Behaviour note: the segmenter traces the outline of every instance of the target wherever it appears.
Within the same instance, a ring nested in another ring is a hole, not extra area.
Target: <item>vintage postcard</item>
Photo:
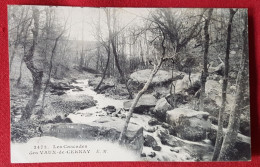
[[[196,8],[103,8],[15,5],[8,5],[9,58],[10,66],[11,163],[64,162],[119,161],[247,161],[251,159],[249,80],[248,30],[247,9]]]

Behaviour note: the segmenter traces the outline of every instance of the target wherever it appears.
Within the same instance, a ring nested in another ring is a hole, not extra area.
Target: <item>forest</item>
[[[248,36],[248,21],[246,9],[194,8],[92,8],[41,6],[24,6],[8,5],[8,12],[10,89],[11,113],[11,143],[26,143],[36,138],[49,136],[64,140],[108,141],[125,147],[129,150],[136,152],[140,161],[247,161],[251,159],[249,79]]]

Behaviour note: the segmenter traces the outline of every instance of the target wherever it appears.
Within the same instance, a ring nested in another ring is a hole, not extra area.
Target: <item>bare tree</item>
[[[154,61],[154,67],[147,81],[144,86],[138,93],[134,99],[132,104],[129,110],[129,112],[126,119],[124,126],[119,138],[119,144],[123,144],[124,143],[127,130],[128,126],[134,110],[138,102],[142,95],[146,92],[154,77],[160,68],[164,60],[165,55],[166,51],[166,47],[164,46],[165,40],[165,35],[162,31],[163,37],[161,44],[162,48],[162,53],[160,59],[157,64]],[[160,27],[159,24],[158,26]]]
[[[102,42],[100,41],[102,43],[106,50],[107,54],[107,61],[105,67],[105,69],[103,71],[102,77],[98,85],[95,89],[95,91],[99,90],[100,87],[103,82],[103,81],[105,78],[107,71],[109,67],[111,53],[110,42],[109,40],[107,45],[103,40]],[[101,40],[101,37],[98,38]]]
[[[204,107],[205,91],[205,86],[208,74],[208,66],[207,68],[208,62],[208,58],[209,42],[210,41],[209,34],[209,26],[213,10],[214,9],[209,9],[208,11],[208,15],[205,21],[204,29],[204,33],[205,39],[204,46],[203,69],[201,76],[201,83],[200,100],[200,104],[199,109],[202,111],[204,111]]]
[[[22,41],[23,50],[23,54],[21,58],[19,70],[19,76],[16,83],[16,86],[19,86],[21,81],[22,75],[22,68],[24,56],[26,52],[27,48],[27,42],[29,27],[31,26],[32,22],[33,19],[31,17],[30,21],[26,27],[25,30],[23,37],[23,43]]]
[[[117,50],[116,48],[116,44],[115,33],[116,32],[112,33],[111,26],[111,18],[110,9],[107,9],[106,12],[107,19],[107,23],[109,31],[109,39],[111,43],[112,47],[113,54],[114,56],[115,64],[123,81],[123,83],[124,83],[129,94],[129,98],[132,99],[133,97],[131,92],[128,86],[127,81],[121,68],[119,63]]]
[[[18,22],[18,23],[15,29],[16,29],[16,38],[15,38],[13,50],[12,50],[10,58],[10,70],[11,72],[13,60],[16,54],[17,49],[21,41],[22,34],[24,30],[26,24],[25,20],[26,18],[24,16],[26,11],[25,7],[22,7],[22,11],[21,12],[20,17],[18,17],[15,15],[12,16],[16,19],[13,19]],[[28,11],[27,12],[28,14]]]
[[[26,120],[30,118],[32,113],[32,111],[39,98],[41,90],[42,80],[43,74],[43,70],[37,68],[34,64],[33,59],[35,52],[36,47],[37,45],[39,29],[39,21],[40,13],[38,8],[34,6],[32,8],[32,13],[34,24],[34,28],[32,29],[33,39],[31,46],[29,50],[24,56],[24,61],[27,67],[30,71],[32,75],[33,81],[33,90],[31,98],[28,102],[25,108],[22,112],[22,115],[21,120]]]
[[[51,76],[53,65],[53,60],[54,58],[57,45],[60,38],[63,35],[64,31],[62,31],[59,35],[59,36],[55,38],[55,40],[54,45],[52,49],[51,56],[49,64],[50,64],[49,69],[48,76],[45,87],[43,91],[42,104],[42,108],[40,114],[39,112],[39,116],[43,116],[42,115],[44,112],[44,106],[46,93],[50,82]]]
[[[225,136],[223,142],[218,159],[219,161],[223,161],[230,160],[229,156],[233,150],[237,140],[237,136],[240,125],[240,119],[241,111],[244,106],[244,97],[246,97],[246,89],[248,86],[246,78],[248,77],[247,71],[249,63],[248,54],[248,44],[247,25],[248,21],[246,12],[245,11],[244,20],[243,41],[243,53],[241,59],[240,70],[237,76],[236,91],[236,97],[234,105],[229,118],[229,123],[226,135]]]
[[[229,22],[228,21],[227,36],[226,53],[225,62],[224,75],[222,89],[222,102],[221,107],[219,111],[218,124],[218,128],[216,141],[213,155],[212,160],[215,161],[217,160],[221,149],[221,147],[223,140],[223,116],[226,106],[226,101],[227,89],[229,73],[229,57],[231,41],[232,24],[233,18],[234,16],[237,11],[238,10],[230,9]]]

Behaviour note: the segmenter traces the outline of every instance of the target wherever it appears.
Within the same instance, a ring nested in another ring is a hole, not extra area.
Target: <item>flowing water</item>
[[[89,86],[88,81],[89,80],[77,80],[77,83],[73,84],[74,86],[78,86],[82,88],[84,90],[82,91],[76,92],[72,90],[69,90],[67,93],[68,96],[75,96],[76,99],[78,95],[85,95],[92,96],[95,101],[97,102],[95,106],[85,109],[77,111],[74,113],[68,115],[69,118],[75,123],[89,123],[94,121],[98,119],[102,116],[106,115],[106,113],[102,108],[109,106],[113,106],[117,109],[119,109],[123,108],[123,104],[125,100],[118,100],[105,96],[107,95],[102,94],[98,94],[93,90],[94,88]]]

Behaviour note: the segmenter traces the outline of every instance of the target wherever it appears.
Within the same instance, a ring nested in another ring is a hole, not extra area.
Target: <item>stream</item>
[[[95,101],[97,102],[95,106],[85,109],[77,111],[74,113],[69,114],[68,117],[69,118],[71,119],[73,123],[89,123],[93,122],[98,119],[107,114],[108,113],[101,108],[103,108],[109,106],[113,106],[117,109],[119,109],[123,108],[123,104],[125,100],[116,100],[112,98],[108,97],[107,97],[103,94],[97,94],[94,90],[94,88],[89,86],[88,82],[87,78],[86,80],[77,80],[77,83],[71,84],[74,86],[82,87],[83,91],[76,91],[76,92],[72,90],[67,91],[67,95],[73,97],[73,96],[84,95],[92,96]]]
[[[129,124],[128,130],[130,130],[132,126],[139,127],[143,127],[143,136],[152,136],[160,149],[155,151],[152,147],[143,146],[141,158],[139,154],[134,153],[130,150],[118,145],[118,143],[114,143],[107,141],[90,140],[68,141],[64,138],[60,138],[49,136],[44,136],[31,138],[27,143],[19,144],[11,143],[12,158],[11,156],[12,162],[18,158],[21,160],[18,162],[68,162],[75,161],[73,162],[82,161],[195,161],[194,157],[191,156],[189,149],[185,145],[181,147],[173,147],[168,145],[162,144],[161,140],[158,135],[159,131],[168,131],[160,125],[156,125],[152,126],[148,124],[148,121],[152,119],[152,116],[143,114],[135,114],[134,112]],[[123,103],[127,100],[117,100],[107,96],[104,94],[98,94],[95,92],[93,87],[89,86],[87,78],[86,80],[78,80],[73,85],[82,88],[83,91],[70,90],[66,91],[67,96],[77,99],[80,96],[91,96],[96,102],[96,106],[76,111],[67,116],[73,123],[80,124],[84,124],[94,126],[103,126],[109,129],[115,128],[121,131],[126,118],[112,116],[112,115],[102,109],[108,106],[113,106],[116,108],[116,112],[122,110],[123,114],[127,114],[127,111],[123,110]],[[91,150],[89,154],[82,154],[71,156],[69,149],[55,149],[52,151],[67,151],[66,154],[49,154],[48,151],[44,157],[40,155],[40,152],[31,155],[31,149],[33,145],[43,145],[50,149],[54,146],[65,146],[84,145],[88,145],[88,149]],[[180,141],[186,143],[187,145],[191,145],[195,147],[194,149],[199,150],[196,148],[206,148],[209,146],[200,142],[192,142],[174,137]],[[104,149],[110,151],[106,154],[97,154],[93,151],[97,149]],[[155,129],[152,132],[151,129]]]
[[[72,121],[73,123],[90,124],[94,123],[103,117],[107,116],[107,112],[101,109],[108,106],[114,106],[118,110],[123,109],[123,103],[127,100],[117,100],[107,96],[104,94],[97,94],[94,90],[94,88],[88,85],[88,80],[77,80],[77,83],[72,85],[81,87],[84,91],[76,92],[71,90],[67,91],[67,95],[72,96],[77,96],[80,94],[85,95],[92,96],[95,101],[96,99],[96,106],[91,107],[86,109],[80,110],[70,114],[68,116]],[[149,115],[141,114],[136,114],[134,113],[130,121],[130,123],[137,125],[144,128],[144,136],[149,135],[153,137],[161,148],[161,151],[155,151],[150,147],[143,147],[143,153],[147,156],[142,158],[144,160],[155,161],[161,160],[159,161],[193,161],[189,154],[181,148],[176,148],[179,152],[173,152],[172,147],[167,145],[163,145],[157,133],[158,130],[164,130],[161,125],[151,126],[148,123],[148,121],[153,118]],[[153,128],[156,130],[153,132],[148,132],[148,129],[152,129]],[[155,157],[150,157],[151,153],[155,153]],[[113,117],[113,119],[120,119],[122,118],[117,118]]]

